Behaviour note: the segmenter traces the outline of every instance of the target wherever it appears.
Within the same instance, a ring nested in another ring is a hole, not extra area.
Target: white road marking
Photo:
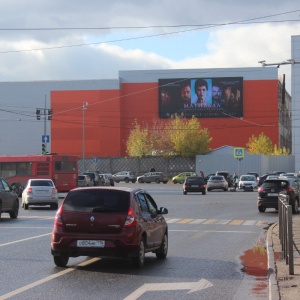
[[[0,300],[4,300],[14,296],[30,289],[37,286],[56,278],[57,278],[71,272],[75,270],[79,267],[83,267],[99,260],[101,259],[96,257],[86,261],[79,264],[74,267],[66,269],[62,271],[47,277],[20,288],[16,290],[0,296]]]
[[[45,234],[36,236],[23,239],[14,241],[13,242],[3,243],[5,244],[0,244],[0,248],[1,247],[14,244],[19,243],[21,242],[30,240],[42,237],[49,235],[51,235],[51,233],[49,233]]]
[[[201,279],[200,281],[196,282],[185,282],[163,283],[157,283],[145,284],[139,288],[123,300],[135,300],[137,299],[146,292],[151,291],[159,291],[178,290],[182,290],[189,289],[188,293],[196,292],[213,286],[213,284],[205,279]]]

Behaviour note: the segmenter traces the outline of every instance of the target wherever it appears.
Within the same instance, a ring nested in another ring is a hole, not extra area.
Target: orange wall
[[[114,90],[88,91],[56,91],[51,93],[51,106],[53,110],[53,118],[51,130],[52,152],[82,156],[82,102],[86,100],[89,104],[85,113],[85,157],[110,157],[126,155],[126,141],[135,119],[141,124],[152,124],[153,119],[158,119],[158,83],[125,83],[121,85],[120,91]],[[203,128],[208,128],[213,140],[210,145],[212,149],[227,145],[245,147],[252,135],[256,136],[263,132],[270,137],[273,143],[278,145],[279,130],[278,125],[278,80],[244,80],[243,103],[244,118],[204,118],[199,120]],[[166,119],[160,120],[167,123]]]
[[[83,123],[82,102],[88,102],[87,108],[84,112],[84,138],[85,157],[102,157],[119,156],[121,155],[119,142],[120,138],[120,117],[119,94],[119,90],[97,90],[95,91],[55,91],[51,92],[51,106],[53,110],[53,118],[51,124],[51,151],[61,154],[73,154],[82,157],[82,133]]]

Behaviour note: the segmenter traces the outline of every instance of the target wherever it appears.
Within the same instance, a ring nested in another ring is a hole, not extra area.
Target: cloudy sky
[[[8,0],[0,0],[0,81],[70,80],[79,79],[118,79],[118,70],[167,69],[257,67],[261,66],[258,61],[265,60],[269,63],[284,61],[291,58],[291,36],[300,34],[300,3],[295,0],[250,1],[232,0],[110,0]],[[286,74],[287,80],[290,81],[290,66],[281,66],[278,75]],[[289,82],[286,86],[290,93]]]

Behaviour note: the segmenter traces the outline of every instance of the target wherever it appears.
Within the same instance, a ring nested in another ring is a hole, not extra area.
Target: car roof
[[[92,190],[114,190],[128,192],[137,193],[135,192],[145,191],[140,188],[136,187],[122,187],[102,186],[95,186],[93,187],[78,187],[74,189],[73,188],[70,192],[74,191],[78,191],[83,190],[81,191]]]

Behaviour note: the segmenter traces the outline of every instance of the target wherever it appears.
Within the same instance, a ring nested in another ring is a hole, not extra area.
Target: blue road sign
[[[49,135],[42,135],[42,142],[45,143],[49,143],[50,139]]]

